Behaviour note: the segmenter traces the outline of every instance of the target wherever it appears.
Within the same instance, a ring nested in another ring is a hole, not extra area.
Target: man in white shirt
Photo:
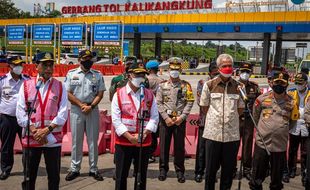
[[[28,176],[26,173],[26,169],[24,169],[24,173],[29,177],[29,180],[22,183],[22,188],[34,190],[38,168],[42,154],[44,155],[48,179],[48,190],[59,190],[60,172],[61,152],[62,132],[62,128],[67,119],[68,113],[68,105],[67,93],[63,84],[52,76],[53,72],[54,61],[52,53],[42,53],[37,54],[35,62],[38,73],[38,77],[24,82],[20,89],[17,104],[16,113],[18,124],[26,130],[28,123],[28,113],[25,111],[32,107],[36,110],[30,115],[29,130],[29,137],[28,135],[28,131],[22,141],[24,149],[23,159],[24,168],[26,167],[26,163],[28,163]]]
[[[127,190],[127,181],[128,173],[133,159],[134,163],[134,167],[138,169],[138,164],[141,163],[141,177],[140,190],[146,190],[146,182],[148,162],[151,152],[150,148],[152,140],[151,133],[156,132],[159,118],[158,111],[154,96],[152,91],[139,86],[144,83],[146,71],[141,64],[137,64],[130,65],[129,74],[129,81],[127,85],[117,90],[113,97],[111,108],[112,120],[116,135],[115,146],[115,157],[116,171],[115,190]],[[138,143],[138,133],[139,133],[141,113],[144,120],[143,128],[142,149],[142,155],[139,163],[139,157],[140,143]],[[135,190],[137,185],[137,180],[135,180]],[[138,174],[134,175],[138,177]]]

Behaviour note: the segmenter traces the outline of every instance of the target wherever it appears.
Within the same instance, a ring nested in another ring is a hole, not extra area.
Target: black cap
[[[52,53],[48,52],[41,52],[43,53],[39,53],[35,55],[35,57],[34,61],[38,63],[38,62],[53,61],[54,61],[54,57]]]
[[[308,80],[308,78],[306,74],[302,73],[298,73],[295,77],[295,83],[303,83]]]
[[[22,56],[12,56],[7,59],[8,64],[12,64],[17,65],[22,63],[26,63],[25,62],[21,57]]]
[[[138,74],[142,73],[146,74],[148,73],[144,66],[144,64],[140,63],[132,63],[134,64],[130,65],[128,72],[131,73]]]
[[[240,64],[239,70],[242,71],[247,71],[252,72],[252,69],[253,67],[251,63],[243,62]]]
[[[271,77],[272,80],[275,81],[282,81],[286,83],[288,83],[289,77],[288,73],[281,71],[283,72],[273,72],[272,76]]]
[[[89,50],[81,50],[83,51],[79,52],[79,56],[77,57],[80,59],[84,59],[88,57],[93,58],[93,53]]]
[[[282,72],[287,73],[287,72],[284,67],[273,67],[269,72],[267,77],[269,78],[267,79],[271,79],[275,72],[276,73],[281,73]]]

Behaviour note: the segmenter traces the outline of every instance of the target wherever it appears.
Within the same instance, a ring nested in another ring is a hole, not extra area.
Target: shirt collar
[[[77,69],[78,73],[84,72],[83,73],[85,72],[80,68],[82,67],[78,67],[78,71]],[[93,70],[91,68],[89,71],[84,74],[91,73],[93,74]]]
[[[51,81],[52,77],[50,77],[47,81],[46,80],[44,84],[47,84]],[[39,75],[37,75],[36,80],[37,82],[39,78]]]
[[[140,92],[140,88],[137,92],[134,92],[131,88],[129,84],[129,82],[127,82],[126,87],[126,93],[129,94],[131,93],[136,94]]]
[[[11,72],[10,70],[7,74],[8,81],[9,80],[14,80],[15,81],[12,76]],[[18,81],[21,79],[22,79],[26,80],[26,76],[25,78],[23,74],[22,74]]]
[[[231,76],[227,82],[223,81],[221,77],[219,76],[218,76],[215,78],[216,84],[220,84],[220,83],[224,84],[229,83],[227,84],[232,83],[233,80]]]

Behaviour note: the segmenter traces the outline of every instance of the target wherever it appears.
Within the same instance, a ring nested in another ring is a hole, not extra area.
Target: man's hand
[[[82,112],[83,113],[87,115],[90,113],[92,109],[91,106],[85,105],[84,104],[81,108]]]
[[[46,128],[40,129],[36,129],[36,131],[33,135],[35,140],[39,142],[41,144],[46,144],[47,142],[46,136],[50,133],[50,132],[47,127]]]
[[[166,125],[169,127],[175,125],[175,123],[169,116],[165,121]]]
[[[138,134],[133,134],[132,136],[131,134],[128,140],[133,144],[136,145],[138,144]]]
[[[184,121],[183,120],[180,116],[178,116],[175,121],[175,125],[178,125],[176,126],[182,125],[180,124]]]
[[[150,131],[146,129],[146,130],[143,131],[143,139],[142,141],[143,143],[148,135],[149,134],[152,132]]]

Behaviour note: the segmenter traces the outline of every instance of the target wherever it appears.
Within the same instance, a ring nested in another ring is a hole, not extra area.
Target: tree
[[[20,16],[20,10],[17,8],[16,8],[14,3],[10,0],[1,0],[0,7],[0,18],[3,19],[19,18]]]
[[[56,10],[55,10],[51,12],[46,15],[45,17],[52,18],[62,17],[62,13],[60,11]]]

